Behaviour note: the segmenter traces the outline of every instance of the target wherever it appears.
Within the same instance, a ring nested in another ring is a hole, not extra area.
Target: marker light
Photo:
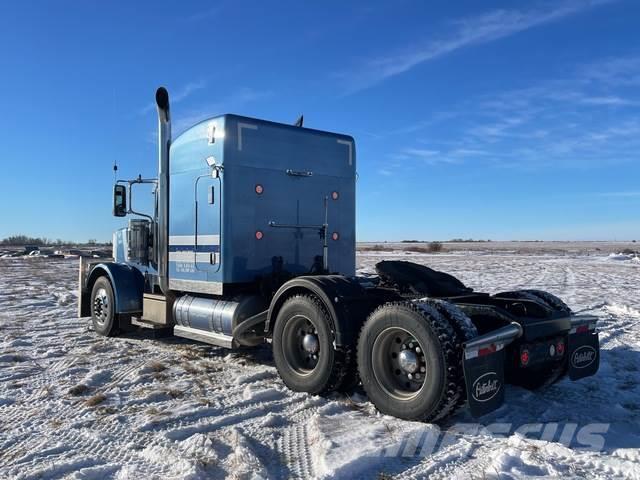
[[[559,341],[556,346],[556,351],[558,355],[562,355],[564,354],[565,346],[563,341]]]
[[[524,349],[521,353],[520,356],[521,364],[525,366],[529,363],[529,359],[530,359],[528,350]]]
[[[333,232],[332,237],[333,240],[336,241],[339,239],[339,235],[338,232]]]
[[[255,189],[256,194],[260,195],[262,194],[264,190],[262,185],[260,184],[256,184]]]
[[[496,344],[490,344],[489,346],[481,348],[478,351],[478,356],[484,356],[492,354],[496,352],[497,348]]]
[[[255,237],[257,240],[261,240],[263,237],[263,232],[258,230],[257,232],[256,230]]]
[[[333,200],[337,200],[339,197],[339,193],[337,191],[333,191],[331,195]]]

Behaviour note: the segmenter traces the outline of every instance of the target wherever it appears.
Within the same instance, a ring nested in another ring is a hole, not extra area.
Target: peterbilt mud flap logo
[[[474,399],[479,402],[487,402],[496,396],[500,390],[502,386],[499,376],[496,372],[488,372],[477,378],[473,384],[472,389],[472,395]]]
[[[595,361],[597,354],[596,350],[592,347],[588,345],[583,345],[574,351],[571,359],[572,367],[580,369],[588,367]]]

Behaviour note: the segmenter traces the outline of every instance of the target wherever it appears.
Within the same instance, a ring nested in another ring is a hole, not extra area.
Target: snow
[[[100,338],[91,331],[89,319],[76,319],[77,261],[69,259],[0,258],[0,478],[67,478],[71,479],[190,478],[377,478],[382,474],[396,478],[508,478],[537,477],[640,478],[640,263],[632,258],[615,262],[606,254],[514,253],[487,250],[451,254],[409,255],[402,251],[358,255],[359,273],[373,273],[374,264],[382,258],[408,259],[451,273],[476,290],[494,292],[523,288],[545,289],[559,296],[577,312],[598,315],[602,348],[601,368],[597,375],[574,383],[567,379],[536,393],[513,387],[507,389],[505,406],[476,421],[464,410],[441,425],[406,422],[377,413],[361,392],[318,397],[288,391],[277,376],[268,346],[233,352],[176,338],[154,339],[147,331],[116,338]]]

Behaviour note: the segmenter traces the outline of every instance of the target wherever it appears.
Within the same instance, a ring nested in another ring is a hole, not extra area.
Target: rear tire
[[[285,301],[277,316],[273,334],[272,346],[275,365],[280,376],[286,386],[292,390],[316,394],[328,393],[339,387],[347,372],[350,359],[345,350],[333,347],[335,336],[332,327],[333,323],[329,313],[321,302],[314,295],[295,295]]]
[[[100,276],[95,282],[92,289],[91,298],[91,313],[94,330],[100,335],[105,336],[116,336],[119,332],[118,318],[115,312],[115,303],[113,289],[109,280],[105,276]]]
[[[569,368],[568,359],[565,354],[565,358],[557,365],[536,370],[531,370],[527,369],[519,372],[510,379],[510,383],[529,390],[537,390],[546,387],[555,383],[565,376]],[[498,294],[498,296],[510,296],[516,298],[523,298],[539,302],[546,306],[554,312],[564,315],[571,315],[572,311],[566,303],[556,296],[548,292],[534,289],[526,289]]]
[[[461,350],[457,347],[460,343],[454,330],[447,320],[436,308],[426,303],[397,302],[383,305],[371,314],[362,328],[358,343],[358,366],[362,384],[370,399],[379,411],[402,419],[422,421],[438,420],[452,413],[464,390],[464,382],[461,365]]]
[[[566,303],[556,296],[546,291],[530,289],[531,290],[525,290],[523,291],[536,297],[546,303],[551,308],[555,311],[557,311],[567,315],[571,315],[572,311]]]

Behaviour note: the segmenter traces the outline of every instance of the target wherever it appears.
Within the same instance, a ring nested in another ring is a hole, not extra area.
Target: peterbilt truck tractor
[[[230,114],[209,118],[172,139],[168,91],[160,87],[155,94],[158,114],[158,178],[119,180],[114,185],[113,215],[120,217],[131,215],[128,226],[113,233],[113,259],[80,262],[79,316],[91,316],[95,333],[112,337],[134,325],[169,330],[173,335],[231,349],[270,343],[276,368],[285,385],[296,391],[322,395],[335,390],[348,391],[360,385],[378,410],[405,420],[440,421],[465,405],[475,417],[494,411],[503,403],[506,383],[536,389],[568,376],[573,381],[596,373],[600,361],[596,316],[576,315],[560,298],[540,290],[518,290],[492,294],[476,292],[451,275],[405,261],[381,261],[375,266],[377,275],[356,276],[356,149],[353,137],[317,130]],[[155,200],[152,212],[145,214],[132,210],[133,191],[138,184],[152,184]]]

